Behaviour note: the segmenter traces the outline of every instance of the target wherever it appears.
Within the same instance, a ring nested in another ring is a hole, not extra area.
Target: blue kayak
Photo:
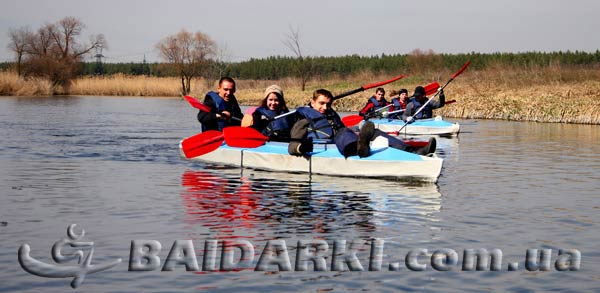
[[[454,123],[443,120],[441,116],[429,119],[420,119],[406,125],[399,134],[398,131],[404,126],[405,122],[399,119],[390,119],[384,118],[368,119],[375,124],[375,127],[385,132],[397,134],[416,135],[442,135],[449,136],[458,135],[461,126],[457,123]]]
[[[340,154],[335,144],[315,144],[314,151],[310,156],[300,157],[288,155],[288,143],[268,142],[263,145],[255,148],[243,148],[231,147],[224,144],[213,151],[200,156],[188,159],[198,161],[263,170],[277,171],[291,173],[305,173],[340,176],[386,178],[392,178],[432,182],[436,182],[441,172],[443,159],[434,154],[423,156],[385,146],[372,146],[371,156],[363,158],[353,156],[346,158]]]

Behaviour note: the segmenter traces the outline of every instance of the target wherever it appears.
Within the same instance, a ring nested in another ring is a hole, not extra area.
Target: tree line
[[[593,53],[577,51],[558,52],[492,53],[438,54],[431,51],[422,51],[416,50],[408,54],[399,54],[367,56],[356,55],[333,57],[303,57],[311,63],[312,76],[327,78],[334,75],[345,77],[363,71],[375,73],[397,74],[400,70],[406,73],[419,73],[440,70],[454,70],[463,65],[466,60],[470,60],[472,69],[484,69],[490,66],[502,66],[517,69],[521,68],[542,67],[557,65],[571,65],[592,66],[596,67],[600,65],[600,50]],[[279,79],[287,77],[301,78],[295,69],[297,59],[293,57],[277,56],[260,59],[251,59],[247,61],[228,64],[226,73],[230,75],[245,79]]]
[[[331,57],[306,57],[313,65],[314,76],[325,78],[335,75],[345,77],[362,71],[394,74],[405,69],[418,72],[420,67],[429,71],[442,70],[452,70],[461,66],[467,60],[471,60],[471,68],[476,69],[484,69],[490,66],[503,66],[513,68],[528,68],[534,66],[543,67],[555,65],[570,65],[590,67],[600,66],[600,52],[565,51],[565,52],[494,53],[432,54],[425,57],[416,59],[413,55],[407,54],[364,56],[355,55]],[[222,68],[221,74],[241,79],[276,80],[290,77],[295,78],[299,77],[295,67],[297,61],[296,57],[282,56],[273,56],[265,58],[254,58],[240,62],[221,62],[211,61],[207,63],[213,68]],[[165,63],[128,62],[130,63],[102,63],[102,69],[101,74],[106,75],[122,74],[129,75],[144,75],[160,77],[175,77],[179,75],[173,66]],[[94,62],[81,62],[78,67],[78,76],[85,76],[98,75],[97,68],[98,64]],[[14,62],[0,63],[0,70],[6,70],[17,66]],[[201,77],[211,77],[207,74]]]

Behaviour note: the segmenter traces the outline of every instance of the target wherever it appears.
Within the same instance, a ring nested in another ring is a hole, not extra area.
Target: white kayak
[[[204,162],[256,169],[294,173],[305,173],[340,176],[386,178],[395,178],[405,180],[414,180],[430,182],[436,182],[441,172],[443,159],[434,154],[423,156],[403,151],[389,147],[373,148],[369,157],[363,158],[356,156],[345,158],[340,154],[335,144],[314,144],[314,151],[311,156],[303,157],[292,156],[288,152],[288,143],[268,142],[263,145],[255,148],[244,148],[230,147],[224,144],[213,151],[190,159]]]
[[[441,116],[436,116],[435,118],[427,119],[419,119],[407,125],[403,128],[401,132],[395,134],[418,135],[434,135],[449,136],[458,135],[461,126],[457,123],[453,123],[443,120]],[[400,119],[377,118],[379,119],[369,119],[369,121],[373,122],[376,128],[386,132],[398,132],[406,122]]]

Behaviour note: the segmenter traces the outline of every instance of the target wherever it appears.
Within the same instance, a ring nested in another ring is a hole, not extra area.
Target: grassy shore
[[[600,69],[567,68],[560,66],[512,70],[500,67],[483,70],[467,70],[449,85],[445,90],[448,100],[454,99],[458,102],[436,110],[436,114],[454,118],[498,119],[527,121],[600,124]],[[305,91],[301,91],[298,81],[291,79],[273,81],[257,80],[237,80],[238,90],[236,94],[241,105],[257,105],[262,98],[264,89],[269,85],[275,83],[283,87],[288,105],[292,108],[307,103],[314,89],[325,88],[336,94],[348,91],[370,83],[386,80],[393,76],[376,75],[362,73],[348,78],[333,78],[325,80],[311,80]],[[153,77],[116,75],[104,77],[86,77],[75,80],[69,91],[71,95],[116,96],[147,96],[176,97],[180,96],[180,80],[176,78],[159,78]],[[47,81],[38,79],[24,80],[9,72],[0,72],[0,96],[49,96],[55,91]],[[415,75],[384,86],[388,98],[401,88],[407,88],[411,94],[415,86],[437,81],[443,85],[453,72],[436,72]],[[344,98],[335,102],[334,107],[339,111],[358,111],[373,93],[374,89]],[[217,86],[212,82],[199,79],[194,81],[191,94],[197,97],[203,97],[208,90],[212,90]]]

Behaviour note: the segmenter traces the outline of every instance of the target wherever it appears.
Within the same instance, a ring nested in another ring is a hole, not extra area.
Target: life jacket
[[[254,111],[263,115],[271,120],[268,124],[262,131],[263,135],[271,137],[289,138],[289,132],[292,126],[289,119],[290,115],[273,120],[276,116],[283,114],[285,112],[279,112],[273,111],[263,107],[259,107]]]
[[[431,118],[433,113],[433,109],[430,102],[413,118],[418,119],[424,119]],[[413,103],[413,115],[423,104],[413,97],[410,101],[410,103]]]
[[[406,107],[406,102],[401,102],[399,98],[395,98],[391,100],[392,105],[393,103],[394,109],[394,110],[398,110],[405,109]]]
[[[328,143],[333,142],[333,138],[337,129],[343,127],[343,124],[340,117],[335,112],[331,111],[326,114],[322,114],[318,111],[309,106],[304,106],[297,109],[297,113],[298,113],[305,118],[310,122],[308,129],[307,138],[311,138],[314,140],[324,140]]]
[[[370,110],[373,111],[377,110],[385,106],[387,106],[388,102],[387,102],[384,97],[381,101],[377,101],[377,99],[374,96],[370,97],[368,101],[374,105],[374,107]]]
[[[393,98],[390,103],[393,105],[393,111],[401,110],[406,108],[406,102],[401,102],[399,98]],[[393,119],[397,119],[401,117],[402,117],[402,112],[398,112],[388,116],[388,118]]]
[[[228,110],[227,107],[227,103],[218,93],[214,91],[209,91],[206,96],[211,97],[215,105],[217,113]],[[218,130],[222,131],[224,127],[231,125],[228,121],[223,120],[219,119],[217,122]],[[237,107],[231,107],[230,112],[232,117],[241,117],[241,110]],[[237,103],[235,96],[230,96],[230,103]],[[202,125],[202,132],[206,131],[205,127],[206,126]]]

